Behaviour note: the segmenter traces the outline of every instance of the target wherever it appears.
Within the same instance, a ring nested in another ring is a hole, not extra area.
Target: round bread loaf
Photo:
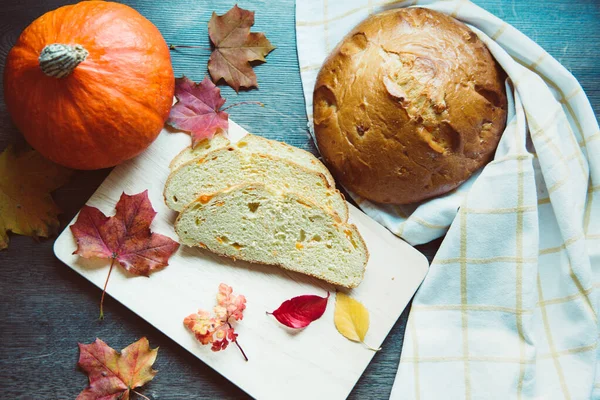
[[[455,188],[491,159],[505,126],[507,103],[504,84],[505,75],[480,39],[466,26],[453,18],[438,12],[422,8],[406,8],[387,11],[368,18],[349,33],[326,60],[317,78],[314,94],[314,127],[319,150],[336,178],[348,189],[367,199],[382,203],[403,204],[415,202],[445,193]]]

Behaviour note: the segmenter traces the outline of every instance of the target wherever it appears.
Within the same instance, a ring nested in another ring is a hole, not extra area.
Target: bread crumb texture
[[[311,153],[275,140],[272,140],[251,134],[247,134],[244,138],[232,145],[239,150],[249,153],[260,153],[290,160],[306,168],[324,175],[331,187],[335,187],[335,181],[327,168]],[[187,147],[174,158],[170,165],[171,172],[185,163],[195,159],[201,159],[211,151],[231,145],[229,140],[221,134],[217,134],[212,139],[202,141],[195,148]]]
[[[215,253],[235,259],[280,266],[286,269],[310,275],[344,287],[355,287],[361,282],[368,259],[368,253],[365,243],[354,225],[341,222],[333,215],[309,200],[295,193],[280,191],[261,183],[247,183],[214,193],[206,203],[200,198],[183,209],[175,224],[175,229],[183,244],[205,248]]]
[[[348,207],[342,195],[330,183],[325,175],[314,169],[310,169],[295,162],[269,154],[245,151],[235,145],[231,145],[205,153],[201,158],[192,159],[181,165],[171,173],[165,186],[164,195],[165,201],[168,207],[176,211],[180,211],[188,204],[197,199],[205,203],[210,199],[207,194],[213,193],[246,182],[257,182],[272,185],[278,189],[300,193],[309,200],[327,209],[341,221],[346,221],[348,217]]]
[[[318,76],[314,93],[314,115],[315,133],[320,151],[335,177],[349,189],[363,197],[381,203],[405,204],[419,201],[445,193],[455,188],[491,159],[505,126],[507,103],[504,85],[505,75],[481,40],[467,26],[444,14],[423,8],[402,8],[388,11],[369,17],[348,34],[326,60]]]

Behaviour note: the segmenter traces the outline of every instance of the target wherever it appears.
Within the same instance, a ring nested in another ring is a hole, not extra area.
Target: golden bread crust
[[[325,62],[317,78],[313,100],[315,133],[319,149],[332,173],[345,187],[363,197],[376,202],[398,204],[412,203],[445,193],[455,188],[491,159],[506,124],[507,102],[504,85],[505,75],[481,40],[466,25],[442,13],[422,8],[406,8],[387,11],[370,17],[353,29],[334,50]]]

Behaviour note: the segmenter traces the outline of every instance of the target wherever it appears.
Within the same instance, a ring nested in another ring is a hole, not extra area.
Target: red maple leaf
[[[329,296],[329,291],[326,298],[314,295],[306,295],[298,296],[283,302],[280,307],[271,313],[266,313],[273,315],[279,322],[288,327],[293,328],[303,328],[307,326],[312,322],[320,318],[325,312]]]
[[[224,111],[219,109],[225,104],[226,100],[221,97],[220,90],[207,76],[201,83],[195,83],[185,76],[176,80],[175,91],[175,95],[178,101],[172,108],[170,112],[167,124],[177,129],[189,132],[192,138],[192,146],[195,147],[197,143],[207,138],[212,138],[217,132],[222,131],[227,132],[228,128],[228,114]]]
[[[107,283],[113,268],[115,260],[127,271],[133,275],[148,276],[155,271],[168,265],[168,259],[178,249],[179,244],[166,236],[150,232],[150,225],[156,214],[151,205],[147,191],[131,196],[123,193],[116,207],[116,215],[107,218],[101,211],[94,207],[86,206],[82,208],[76,221],[70,228],[77,242],[77,248],[73,254],[86,258],[104,258],[111,259],[111,264],[101,299],[100,312],[100,318],[103,318],[103,301]]]
[[[147,398],[134,390],[153,379],[157,372],[151,368],[157,357],[158,348],[150,350],[148,340],[144,337],[124,349],[119,353],[99,339],[90,344],[79,344],[80,354],[78,365],[88,376],[90,385],[78,395],[77,400],[128,400],[131,391],[145,398]]]

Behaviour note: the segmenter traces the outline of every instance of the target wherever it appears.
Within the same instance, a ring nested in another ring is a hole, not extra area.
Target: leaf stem
[[[144,399],[149,400],[150,400],[149,398],[142,394],[138,392],[133,389],[131,389],[131,391]]]
[[[232,104],[220,110],[221,111],[225,111],[230,108],[241,105],[245,105],[252,104],[258,105],[262,107],[265,107],[265,104],[261,102],[255,101],[242,101],[244,102],[240,102]]]
[[[376,352],[381,350],[381,347],[377,348],[377,349],[372,347],[368,345],[363,341],[361,341],[362,344],[370,350],[371,350]]]
[[[236,338],[234,341],[234,343],[235,343],[242,354],[246,362],[250,361],[249,360],[244,351],[238,342]],[[228,325],[232,330],[233,328],[230,322],[228,320],[227,323]]]
[[[169,49],[171,50],[175,50],[178,48],[194,48],[206,50],[211,50],[212,52],[212,49],[210,48],[200,46],[190,45],[181,45],[169,44]]]
[[[104,319],[103,306],[104,299],[108,282],[112,271],[113,269],[116,258],[116,255],[113,255],[111,261],[110,268],[106,279],[101,298],[100,305],[100,314],[99,319],[102,320]]]

